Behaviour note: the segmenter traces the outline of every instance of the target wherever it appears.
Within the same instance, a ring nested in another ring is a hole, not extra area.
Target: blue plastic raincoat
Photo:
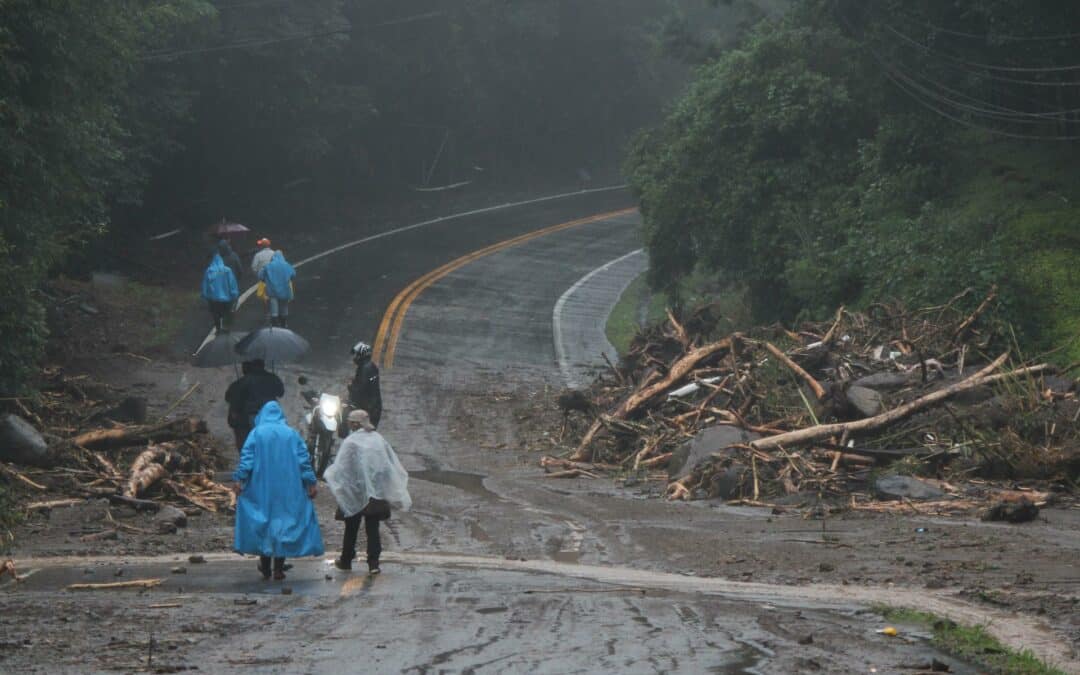
[[[215,302],[233,302],[238,298],[239,292],[236,277],[232,270],[226,266],[220,254],[215,254],[205,272],[202,284],[202,297],[208,301]]]
[[[278,403],[272,400],[263,406],[243,447],[239,464],[232,478],[244,488],[237,500],[234,548],[238,553],[287,558],[322,555],[325,551],[312,500],[308,497],[305,487],[316,483],[305,442],[298,433],[289,426]]]
[[[273,298],[288,301],[293,299],[293,292],[291,284],[296,275],[294,268],[285,259],[282,253],[278,251],[274,255],[270,262],[260,271],[259,276],[260,280],[265,282],[268,295]]]

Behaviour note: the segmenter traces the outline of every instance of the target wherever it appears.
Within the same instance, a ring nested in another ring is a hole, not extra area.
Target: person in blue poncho
[[[274,254],[271,260],[259,273],[259,279],[265,283],[269,303],[271,319],[271,325],[276,326],[287,327],[288,321],[288,304],[294,298],[293,283],[296,273],[294,269],[286,260],[282,251],[278,250]]]
[[[274,400],[263,405],[255,420],[255,424],[241,450],[240,461],[232,477],[235,482],[233,489],[237,496],[234,548],[237,553],[260,555],[259,570],[264,578],[285,579],[285,558],[323,555],[324,547],[312,500],[316,493],[316,477],[312,468],[307,447],[300,435],[288,425],[280,405]]]
[[[215,329],[219,331],[225,330],[226,322],[231,312],[233,304],[239,296],[239,291],[236,277],[232,270],[225,264],[220,254],[215,254],[212,259],[204,274],[201,290],[202,296],[208,303]]]

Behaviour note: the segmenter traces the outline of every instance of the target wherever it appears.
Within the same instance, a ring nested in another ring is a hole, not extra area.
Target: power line
[[[1073,72],[1080,71],[1080,65],[1032,67],[999,66],[995,65],[969,61],[934,49],[910,37],[888,24],[883,22],[884,28],[903,40],[927,52],[967,66],[1001,72],[1024,73],[1044,73]]]
[[[991,33],[979,34],[964,32],[939,26],[922,19],[907,14],[897,13],[913,22],[918,23],[939,33],[984,41],[1021,42],[1060,41],[1080,38],[1080,32],[1035,36],[1023,36]]]

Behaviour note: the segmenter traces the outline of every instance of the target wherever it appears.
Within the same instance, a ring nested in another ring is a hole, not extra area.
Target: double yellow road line
[[[476,260],[541,237],[575,227],[635,212],[637,208],[629,208],[596,215],[559,224],[524,234],[480,249],[448,263],[422,276],[411,283],[394,298],[381,320],[373,349],[373,359],[384,368],[392,367],[398,341],[407,311],[415,300],[426,290],[437,282],[453,272]]]

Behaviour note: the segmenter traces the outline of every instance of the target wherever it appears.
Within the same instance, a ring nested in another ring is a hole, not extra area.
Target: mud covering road
[[[260,581],[253,561],[228,553],[229,519],[203,515],[178,537],[102,543],[103,557],[39,522],[37,535],[17,543],[17,561],[27,580],[0,588],[0,670],[54,672],[199,670],[205,672],[715,672],[719,673],[916,672],[938,658],[957,672],[979,672],[931,649],[915,628],[902,627],[899,639],[878,634],[884,622],[866,607],[875,602],[929,609],[967,623],[985,623],[1012,646],[1030,648],[1069,672],[1077,672],[1076,554],[1080,551],[1077,513],[1050,510],[1042,522],[1019,527],[908,517],[828,516],[810,521],[794,515],[710,504],[668,504],[649,498],[650,486],[618,487],[606,481],[547,482],[536,467],[537,457],[557,445],[559,415],[545,412],[562,384],[551,336],[552,307],[563,293],[592,269],[641,247],[636,217],[623,215],[568,229],[483,257],[437,281],[416,299],[404,317],[394,367],[384,372],[384,432],[412,473],[413,511],[394,515],[382,576],[338,572],[321,560],[299,560],[284,584]],[[315,386],[342,392],[349,373],[348,346],[358,338],[372,339],[385,306],[412,280],[461,255],[532,230],[627,206],[625,193],[588,196],[483,216],[345,251],[301,268],[293,326],[312,341],[314,352],[308,363],[283,369],[290,420],[301,416],[295,376],[304,373]],[[219,395],[232,373],[158,364],[117,377],[163,397],[197,379],[204,384],[184,407],[208,415],[214,429],[225,432]],[[67,584],[138,579],[164,578],[152,591],[64,591]],[[317,498],[327,549],[337,550],[342,532],[325,489]],[[240,319],[252,326],[260,320],[253,304]]]

